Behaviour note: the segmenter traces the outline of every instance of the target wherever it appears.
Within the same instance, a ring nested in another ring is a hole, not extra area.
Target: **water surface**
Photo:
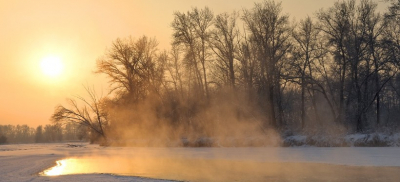
[[[116,150],[112,149],[105,149],[110,151],[95,155],[67,158],[58,161],[55,167],[46,170],[41,174],[46,176],[76,174],[104,173],[111,174],[188,181],[398,181],[400,177],[400,171],[398,153],[399,148],[281,148],[224,148],[220,149],[210,148],[193,149],[143,148],[121,148]]]

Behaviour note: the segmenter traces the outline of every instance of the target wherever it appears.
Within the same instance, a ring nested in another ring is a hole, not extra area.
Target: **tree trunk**
[[[301,91],[301,128],[304,129],[305,123],[305,80],[304,71],[302,75]]]

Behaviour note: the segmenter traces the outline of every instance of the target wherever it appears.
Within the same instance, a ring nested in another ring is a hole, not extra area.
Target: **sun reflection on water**
[[[64,159],[56,161],[56,166],[55,166],[43,171],[40,175],[47,176],[55,176],[71,174],[77,174],[85,172],[82,169],[83,165],[78,163],[81,163],[76,159],[70,158],[68,159]]]
[[[65,168],[66,164],[66,160],[67,160],[69,159],[66,159],[62,160],[56,161],[56,166],[53,167],[49,169],[44,171],[43,174],[43,175],[50,176],[57,176],[63,174],[63,172]]]
[[[76,174],[102,173],[123,174],[129,174],[133,172],[131,171],[144,172],[132,167],[136,166],[132,164],[128,162],[127,163],[127,159],[122,158],[96,157],[85,157],[79,158],[70,158],[62,159],[57,161],[55,166],[45,170],[38,175],[45,176],[54,176]]]

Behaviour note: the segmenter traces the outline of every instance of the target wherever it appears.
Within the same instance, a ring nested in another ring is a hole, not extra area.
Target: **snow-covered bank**
[[[295,135],[287,136],[283,138],[282,146],[306,146],[329,147],[400,147],[400,134],[398,133],[393,134],[375,133],[369,134],[360,134],[338,135],[334,135],[330,136],[326,135]]]

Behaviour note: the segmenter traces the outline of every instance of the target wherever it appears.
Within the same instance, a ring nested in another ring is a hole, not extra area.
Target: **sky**
[[[115,0],[111,1],[99,0],[37,0],[33,1],[17,0],[0,0],[0,125],[10,124],[15,125],[27,124],[33,127],[40,125],[50,124],[50,116],[58,104],[65,104],[66,98],[72,98],[76,96],[85,96],[84,86],[94,87],[99,95],[108,92],[107,88],[108,84],[106,77],[94,73],[97,59],[104,55],[107,49],[115,39],[131,36],[135,38],[143,35],[156,38],[159,42],[159,49],[168,49],[171,41],[172,30],[170,26],[175,11],[184,12],[188,11],[193,7],[201,8],[207,6],[216,14],[252,8],[255,2],[261,2],[261,0],[232,0],[228,1],[218,0],[171,0],[167,1],[157,0]],[[308,15],[312,17],[318,9],[331,7],[336,0],[282,0],[283,12],[289,14],[291,19],[300,20]],[[47,59],[62,64],[60,73],[55,67],[42,64]],[[386,4],[379,2],[379,9],[384,10]]]

